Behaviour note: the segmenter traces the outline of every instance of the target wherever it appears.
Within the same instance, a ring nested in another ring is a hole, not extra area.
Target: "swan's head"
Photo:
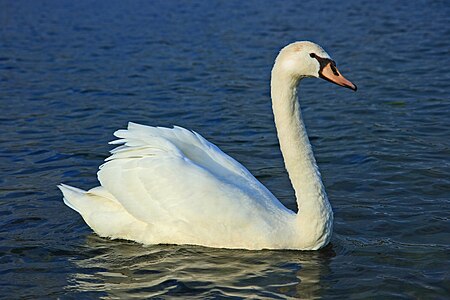
[[[307,41],[301,41],[290,44],[282,49],[277,57],[274,68],[293,78],[296,82],[302,78],[309,77],[322,78],[338,85],[349,88],[356,91],[357,87],[343,76],[336,67],[336,64],[326,52],[317,44]]]

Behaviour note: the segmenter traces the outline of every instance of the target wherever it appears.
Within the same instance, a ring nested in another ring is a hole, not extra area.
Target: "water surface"
[[[450,156],[449,91],[450,7],[447,1],[351,1],[327,1],[216,1],[180,3],[175,1],[0,1],[0,8],[0,223],[0,296],[5,299],[92,298],[114,299],[155,297],[210,298],[240,298],[365,299],[369,298],[444,299],[449,297],[449,234]],[[125,127],[128,121],[161,126],[178,125],[195,130],[242,163],[290,209],[296,210],[294,197],[278,147],[269,98],[270,69],[278,50],[294,40],[311,40],[320,44],[333,56],[343,74],[359,86],[357,94],[319,80],[306,79],[301,85],[301,103],[310,137],[335,214],[335,231],[330,246],[317,252],[224,250],[190,246],[147,246],[125,241],[104,239],[93,234],[77,213],[64,206],[56,184],[62,182],[86,189],[97,185],[96,169],[107,156],[113,131]]]

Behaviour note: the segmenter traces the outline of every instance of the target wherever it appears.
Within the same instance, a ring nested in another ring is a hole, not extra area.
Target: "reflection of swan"
[[[93,298],[122,299],[135,298],[168,298],[172,297],[191,298],[224,298],[261,299],[273,298],[292,299],[320,299],[329,288],[322,283],[322,279],[330,275],[330,258],[335,255],[331,247],[318,251],[310,252],[288,251],[249,251],[207,248],[194,246],[158,245],[143,247],[137,244],[120,241],[110,241],[88,234],[85,245],[79,245],[82,254],[71,260],[73,273],[69,275],[69,284],[66,289],[69,295],[89,295]]]
[[[275,121],[281,148],[287,170],[296,193],[299,212],[296,214],[284,206],[239,163],[197,134],[179,127],[171,129],[151,127],[130,123],[127,130],[119,130],[114,134],[120,139],[112,143],[123,145],[113,150],[106,163],[99,168],[98,176],[101,186],[87,192],[64,185],[60,186],[66,204],[80,213],[89,226],[101,236],[127,239],[149,244],[165,243],[174,244],[194,244],[215,247],[257,249],[293,249],[314,250],[322,247],[328,243],[332,230],[333,214],[324,189],[303,122],[297,97],[297,87],[300,80],[306,77],[320,77],[337,84],[356,90],[356,86],[342,76],[329,56],[320,46],[310,42],[297,42],[287,46],[279,53],[272,71],[271,91]]]

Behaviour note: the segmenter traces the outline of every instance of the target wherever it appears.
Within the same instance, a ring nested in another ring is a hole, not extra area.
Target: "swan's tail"
[[[63,200],[66,205],[79,213],[87,224],[99,235],[105,237],[128,239],[140,241],[143,237],[143,230],[146,228],[144,223],[136,219],[127,212],[117,199],[101,186],[92,189],[87,191],[63,184],[57,185],[63,194]],[[139,237],[129,236],[129,232],[134,233]]]
[[[66,205],[77,212],[82,215],[81,209],[77,208],[77,203],[79,207],[80,205],[79,203],[83,197],[86,193],[86,191],[70,186],[63,184],[61,184],[57,186],[61,191],[63,194],[63,200]]]

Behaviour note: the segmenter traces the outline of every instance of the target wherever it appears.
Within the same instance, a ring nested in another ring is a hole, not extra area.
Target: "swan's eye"
[[[315,58],[316,56],[316,54],[314,53],[310,53],[310,57],[312,58]]]

